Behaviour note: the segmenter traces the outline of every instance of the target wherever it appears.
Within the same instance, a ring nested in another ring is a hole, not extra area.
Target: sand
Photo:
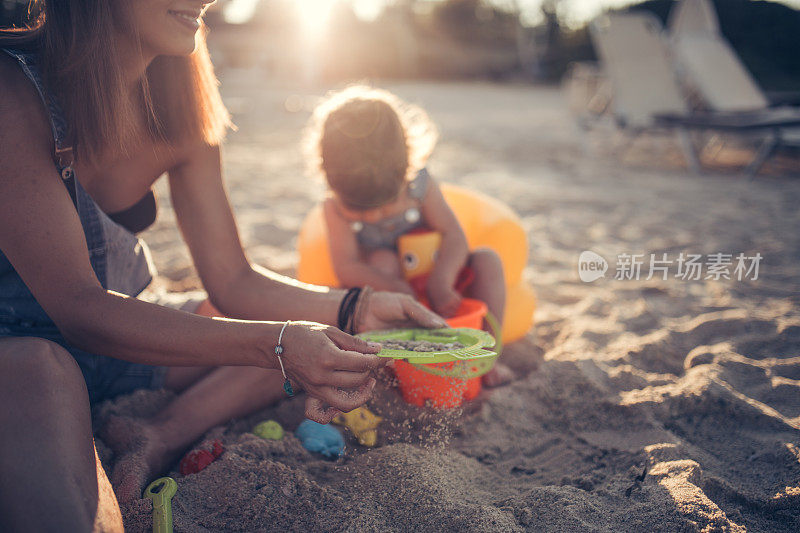
[[[785,170],[798,167],[798,158],[784,157],[767,169],[783,175],[749,181],[729,168],[707,176],[689,176],[673,139],[644,138],[629,146],[607,132],[582,137],[574,127],[559,90],[519,85],[417,83],[388,85],[402,96],[425,106],[441,128],[441,141],[429,167],[435,177],[481,190],[510,204],[520,215],[530,238],[531,257],[525,274],[539,297],[535,326],[525,339],[509,347],[504,357],[520,376],[511,385],[484,393],[461,409],[442,411],[407,406],[399,397],[387,373],[368,407],[383,418],[378,448],[363,448],[349,435],[345,457],[333,462],[307,453],[292,433],[302,419],[302,399],[296,399],[211,431],[205,438],[221,438],[227,451],[202,473],[182,477],[171,467],[179,488],[173,503],[175,531],[798,531],[800,521],[800,181]],[[283,103],[292,92],[247,71],[223,73],[225,96],[240,128],[226,146],[226,176],[243,237],[252,260],[289,274],[296,263],[293,240],[304,215],[321,194],[321,186],[305,180],[298,142],[308,111],[288,112]],[[614,280],[617,254],[707,253],[762,254],[758,280]],[[178,236],[163,182],[159,222],[145,234],[169,290],[185,290],[200,286]],[[96,428],[110,415],[147,416],[170,399],[169,392],[139,392],[95,408]],[[613,263],[604,279],[581,283],[576,268],[580,252],[592,249]],[[150,529],[150,500],[136,500],[122,509],[128,531]],[[282,441],[265,441],[248,432],[257,421],[276,418],[289,432]],[[99,454],[109,470],[117,460],[98,438]],[[742,151],[724,148],[716,158],[725,163],[741,157]],[[313,105],[313,98],[302,95],[291,102]]]

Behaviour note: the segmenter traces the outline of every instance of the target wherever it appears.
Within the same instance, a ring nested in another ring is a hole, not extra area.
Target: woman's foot
[[[122,504],[142,497],[142,491],[148,482],[167,467],[170,460],[175,459],[175,454],[170,451],[165,441],[154,427],[143,420],[116,416],[111,416],[99,432],[100,439],[115,453],[115,461],[110,479],[118,500]]]
[[[501,363],[496,363],[492,369],[482,377],[482,383],[484,387],[491,388],[498,387],[510,383],[515,377],[514,372],[507,366]]]

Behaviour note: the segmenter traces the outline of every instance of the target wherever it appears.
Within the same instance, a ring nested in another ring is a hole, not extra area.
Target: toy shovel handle
[[[160,507],[154,507],[153,516],[153,533],[173,533],[173,521],[171,504]]]
[[[172,513],[171,500],[177,491],[177,484],[173,478],[165,477],[152,482],[145,491],[144,496],[152,500],[153,506],[153,533],[173,533],[173,518]]]

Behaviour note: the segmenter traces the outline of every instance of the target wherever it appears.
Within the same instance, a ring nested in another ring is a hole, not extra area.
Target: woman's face
[[[200,27],[202,17],[205,11],[216,0],[130,0],[129,5],[131,22],[138,33],[143,53],[150,56],[167,55],[189,55],[195,50],[195,36]]]

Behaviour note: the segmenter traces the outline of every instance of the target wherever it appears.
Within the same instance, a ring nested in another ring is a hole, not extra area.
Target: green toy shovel
[[[153,533],[173,533],[173,521],[171,504],[171,500],[177,491],[177,483],[170,477],[163,477],[152,482],[146,489],[143,496],[152,500],[153,504]]]

